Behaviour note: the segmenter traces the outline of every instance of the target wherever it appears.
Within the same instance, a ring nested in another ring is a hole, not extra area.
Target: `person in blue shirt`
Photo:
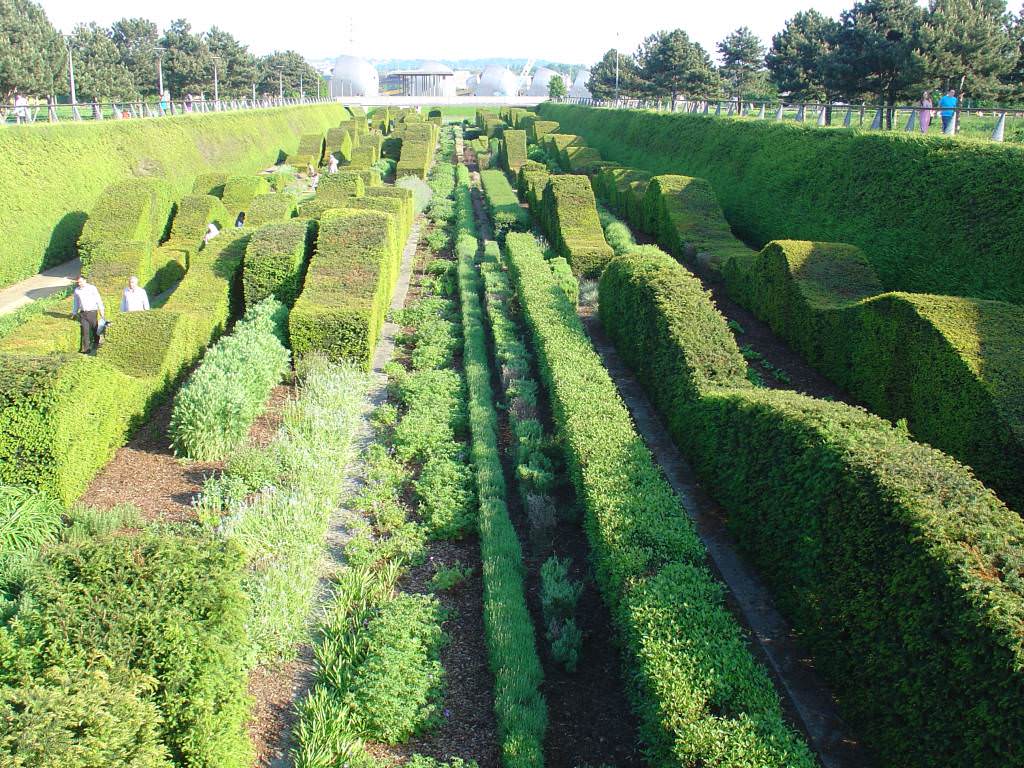
[[[955,114],[954,109],[957,106],[958,100],[954,89],[950,89],[946,94],[942,96],[939,102],[940,113],[942,121],[943,131],[945,133],[953,119]]]

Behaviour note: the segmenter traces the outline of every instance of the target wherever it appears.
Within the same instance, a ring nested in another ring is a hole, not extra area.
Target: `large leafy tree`
[[[719,88],[719,78],[708,52],[698,43],[691,40],[683,29],[676,29],[671,31],[660,31],[646,38],[639,49],[637,57],[643,79],[654,95],[670,95],[674,102],[677,97],[706,98],[717,92]]]
[[[252,86],[257,80],[257,60],[246,47],[229,33],[213,26],[205,36],[206,46],[212,56],[220,56],[217,62],[219,86],[219,90],[222,97],[250,96]]]
[[[722,62],[719,71],[722,79],[728,86],[732,94],[742,98],[755,98],[764,95],[767,88],[767,73],[765,69],[765,48],[760,39],[746,26],[742,26],[731,33],[716,45]]]
[[[840,94],[850,99],[874,94],[882,105],[894,106],[901,98],[911,95],[923,80],[925,60],[921,50],[921,33],[925,12],[912,0],[862,0],[841,15],[840,26],[827,62],[828,76]]]
[[[620,52],[613,49],[607,51],[600,61],[591,68],[591,74],[587,87],[596,99],[610,99],[616,97],[616,58],[618,58],[618,95],[626,97],[636,97],[646,90],[637,61],[632,54]]]
[[[992,98],[1002,91],[1001,79],[1014,69],[1019,55],[1019,51],[1011,33],[1012,17],[1007,12],[1003,0],[931,0],[928,14],[921,33],[926,73],[945,89],[952,88],[979,98]]]
[[[131,74],[135,89],[140,95],[149,96],[156,94],[158,89],[157,61],[159,38],[159,33],[156,24],[144,18],[122,18],[111,25],[111,38],[119,53],[122,62]]]
[[[172,22],[160,39],[160,44],[165,50],[163,57],[163,67],[165,88],[170,90],[173,98],[178,99],[187,94],[197,95],[213,93],[212,62],[208,48],[202,34],[192,33],[190,24],[184,18]]]
[[[75,59],[76,95],[80,101],[103,101],[132,99],[137,98],[132,76],[123,63],[118,50],[111,37],[110,31],[93,23],[77,26],[73,32],[71,42]]]
[[[16,91],[35,96],[52,94],[63,89],[66,55],[66,48],[61,36],[49,21],[41,6],[28,0],[0,0],[0,101],[9,102]]]
[[[766,63],[772,79],[779,91],[789,93],[796,100],[831,100],[833,93],[827,73],[826,65],[839,31],[839,24],[833,19],[812,9],[804,12],[799,12],[786,22],[783,30],[773,36],[772,45],[766,57]]]
[[[259,92],[268,95],[277,96],[279,92],[279,71],[285,97],[297,97],[300,93],[300,75],[302,80],[302,86],[306,95],[315,95],[317,91],[317,81],[321,79],[320,73],[307,63],[300,53],[293,51],[277,52],[261,57],[258,62],[258,78],[257,83]]]
[[[564,98],[567,94],[567,90],[565,82],[563,78],[559,76],[554,76],[549,80],[548,95],[549,99],[555,99]]]

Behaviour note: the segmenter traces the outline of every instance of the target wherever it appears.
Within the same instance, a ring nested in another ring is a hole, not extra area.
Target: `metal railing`
[[[749,118],[781,122],[786,120],[825,127],[839,125],[877,131],[884,130],[919,132],[931,131],[933,125],[945,135],[963,134],[978,138],[986,137],[997,142],[1004,141],[1008,123],[1024,121],[1024,109],[996,108],[992,109],[934,106],[929,109],[918,105],[883,107],[861,104],[808,102],[713,100],[669,99],[641,99],[623,98],[607,100],[567,97],[558,99],[558,103],[577,104],[599,108],[632,109]],[[952,112],[953,119],[944,124],[940,116],[945,112]]]
[[[222,112],[324,103],[333,102],[331,97],[268,97],[212,100],[208,99],[162,100],[158,99],[116,102],[93,102],[73,104],[62,104],[50,103],[23,105],[10,103],[0,104],[0,124],[28,124],[111,119],[116,120],[150,118],[185,114]]]

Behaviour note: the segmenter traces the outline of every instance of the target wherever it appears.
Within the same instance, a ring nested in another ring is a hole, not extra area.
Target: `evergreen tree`
[[[705,98],[717,93],[720,85],[718,74],[706,50],[698,43],[691,41],[685,31],[678,29],[671,31],[659,31],[644,40],[637,55],[643,79],[653,95],[670,95],[674,102],[680,95],[692,98]]]
[[[567,89],[564,80],[559,76],[554,76],[549,80],[548,95],[549,99],[556,100],[554,99],[564,98],[567,94]]]
[[[258,73],[257,87],[260,93],[276,97],[279,92],[279,70],[282,76],[284,97],[297,97],[300,92],[300,75],[305,93],[316,94],[317,80],[322,77],[314,68],[310,66],[300,54],[294,51],[273,52],[260,58],[257,65]]]
[[[827,78],[834,83],[839,94],[851,99],[874,95],[882,105],[893,106],[903,97],[908,97],[916,91],[924,76],[924,58],[921,51],[920,35],[924,20],[924,11],[912,0],[860,0],[853,8],[842,13],[836,41],[827,59]],[[890,128],[892,116],[888,111],[887,121]]]
[[[616,58],[618,58],[618,95],[627,98],[640,96],[646,89],[646,85],[642,79],[640,69],[634,56],[631,54],[610,49],[597,64],[592,67],[588,87],[596,99],[611,99],[616,97]]]
[[[76,93],[78,100],[86,102],[90,101],[101,102],[131,100],[138,97],[131,74],[122,62],[119,52],[111,37],[110,31],[94,23],[76,26],[72,35],[72,45],[75,59]]]
[[[63,39],[50,22],[41,6],[28,0],[0,0],[0,102],[9,103],[13,98],[15,91],[34,96],[42,96],[64,91],[67,52]]]
[[[1014,69],[1019,53],[1011,32],[1012,17],[1007,13],[1002,0],[931,0],[928,15],[921,34],[926,71],[945,90],[952,87],[959,93],[966,93],[977,98],[993,98],[1003,90],[1001,79]]]
[[[183,98],[187,94],[212,97],[213,80],[212,75],[212,60],[202,35],[192,33],[190,24],[184,18],[173,21],[160,39],[160,44],[165,50],[163,57],[164,88],[170,91],[172,98],[177,99]]]
[[[717,44],[717,49],[722,61],[719,71],[722,79],[733,95],[742,98],[756,98],[764,95],[767,87],[767,73],[765,69],[765,47],[747,26],[741,26]]]
[[[224,98],[250,96],[252,86],[257,80],[257,61],[247,48],[229,33],[214,26],[205,36],[206,45],[211,55],[216,55],[221,57],[217,64],[220,96]]]
[[[787,21],[783,30],[773,36],[772,45],[766,57],[766,63],[773,82],[780,92],[787,92],[796,100],[818,100],[831,101],[833,94],[826,67],[831,49],[838,34],[839,23],[812,9],[804,12],[799,12]]]
[[[151,96],[158,93],[158,77],[156,61],[159,36],[156,24],[144,18],[123,18],[113,23],[111,30],[111,38],[119,53],[120,59],[131,75],[135,90],[143,96]]]

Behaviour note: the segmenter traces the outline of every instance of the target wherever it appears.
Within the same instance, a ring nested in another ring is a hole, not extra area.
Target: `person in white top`
[[[338,159],[331,153],[329,164],[329,174],[337,174],[339,166]]]
[[[208,244],[209,241],[218,236],[220,232],[217,226],[212,222],[210,222],[206,233],[203,239],[204,244]]]
[[[29,113],[28,112],[28,98],[23,94],[18,93],[15,97],[14,101],[16,121],[19,123],[24,123],[28,122]]]
[[[73,293],[72,317],[78,319],[81,327],[81,334],[80,353],[85,354],[91,353],[97,345],[99,340],[98,328],[100,320],[104,320],[105,314],[104,304],[97,288],[88,282],[85,277],[80,275]]]
[[[148,295],[145,289],[139,286],[138,277],[133,275],[129,280],[129,285],[123,291],[120,308],[121,312],[133,312],[149,310],[150,306]]]

